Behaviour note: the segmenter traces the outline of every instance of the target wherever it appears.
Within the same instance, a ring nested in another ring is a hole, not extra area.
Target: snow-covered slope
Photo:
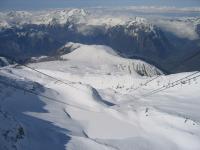
[[[153,76],[163,74],[160,70],[153,66],[145,62],[140,60],[128,59],[120,57],[114,50],[109,47],[100,45],[86,45],[75,43],[70,43],[66,44],[65,47],[71,49],[72,52],[62,56],[60,57],[71,61],[80,62],[81,64],[85,64],[86,62],[87,66],[93,65],[91,66],[96,67],[113,67],[126,71],[126,72],[134,75],[137,74],[148,76]]]
[[[62,59],[27,64],[28,66],[37,70],[38,72],[22,66],[8,66],[0,69],[0,148],[11,150],[34,150],[38,149],[59,150],[150,150],[200,150],[200,120],[199,109],[200,103],[199,96],[200,82],[199,78],[194,78],[189,81],[152,95],[148,97],[140,96],[160,87],[164,85],[169,87],[169,83],[189,75],[190,73],[173,74],[168,76],[162,75],[158,78],[145,86],[143,84],[155,77],[144,77],[137,74],[137,69],[144,65],[147,72],[148,68],[154,73],[159,70],[144,62],[137,60],[131,60],[120,57],[109,47],[94,45],[85,45],[72,43],[68,43],[65,47],[70,48],[71,52],[66,54],[62,51]],[[131,69],[131,73],[125,69],[128,65]],[[134,89],[141,86],[138,90]]]

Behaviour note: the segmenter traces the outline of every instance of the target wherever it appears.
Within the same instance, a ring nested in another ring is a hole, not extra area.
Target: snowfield
[[[98,45],[86,45],[75,43],[67,43],[66,46],[73,48],[70,53],[61,55],[61,59],[48,61],[38,61],[27,65],[39,71],[39,73],[24,66],[10,65],[0,69],[0,143],[0,150],[38,150],[42,149],[55,150],[161,150],[200,150],[200,116],[199,112],[200,104],[200,81],[197,77],[162,91],[146,97],[141,96],[170,83],[193,73],[192,72],[168,75],[164,75],[160,70],[153,66],[140,60],[127,59],[119,56],[109,47]],[[145,86],[146,82],[156,77],[158,74],[160,76]],[[54,77],[52,78],[45,75],[45,74]]]

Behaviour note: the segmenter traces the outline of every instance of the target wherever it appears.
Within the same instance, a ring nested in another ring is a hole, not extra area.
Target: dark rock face
[[[200,24],[198,24],[196,30],[196,31],[200,38]]]
[[[13,64],[13,62],[5,57],[1,57],[0,55],[0,67],[9,66],[7,65]]]
[[[25,25],[20,28],[13,28],[0,31],[0,55],[10,56],[19,59],[25,59],[29,58],[33,56],[50,55],[51,56],[57,54],[57,51],[67,42],[74,42],[86,44],[100,44],[107,45],[111,47],[116,50],[119,54],[125,57],[135,58],[139,58],[151,63],[162,69],[162,68],[168,72],[174,72],[187,71],[200,70],[200,66],[192,67],[188,67],[197,62],[192,60],[192,58],[181,67],[177,66],[177,68],[171,69],[176,65],[188,57],[200,51],[200,41],[199,39],[191,41],[187,39],[181,39],[170,33],[163,31],[159,28],[153,25],[148,27],[140,25],[139,27],[133,23],[128,26],[122,25],[118,25],[107,29],[102,26],[94,26],[88,27],[89,31],[86,33],[80,32],[79,29],[80,25],[76,25],[71,23],[67,23],[64,25],[55,24],[51,25]],[[200,34],[200,26],[198,26],[197,29],[198,34]]]
[[[138,56],[153,57],[155,56],[161,58],[166,57],[169,52],[168,51],[171,47],[170,43],[168,41],[165,37],[162,31],[158,28],[154,27],[154,31],[145,32],[145,29],[140,29],[136,32],[137,36],[133,36],[129,33],[137,27],[133,26],[132,26],[128,28],[124,28],[124,26],[118,26],[120,27],[115,27],[111,28],[108,32],[108,38],[109,36],[108,42],[107,44],[115,49],[116,49],[122,54],[124,54],[130,56]]]

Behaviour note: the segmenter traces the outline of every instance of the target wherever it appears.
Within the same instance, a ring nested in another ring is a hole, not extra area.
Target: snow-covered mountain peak
[[[4,12],[0,12],[0,27],[8,28],[12,26],[20,26],[26,24],[34,24],[41,25],[41,24],[45,25],[52,24],[50,25],[59,24],[63,24],[67,23],[76,24],[83,24],[83,26],[87,25],[91,26],[102,26],[106,28],[122,25],[124,25],[128,27],[126,28],[132,27],[136,29],[140,28],[145,29],[148,31],[153,30],[154,26],[160,26],[160,21],[165,22],[170,22],[179,21],[179,24],[186,24],[188,27],[188,23],[192,24],[194,26],[198,26],[196,25],[200,24],[200,19],[197,17],[188,17],[180,19],[173,18],[170,20],[165,19],[167,18],[159,18],[159,21],[157,22],[153,20],[150,21],[150,18],[146,17],[142,17],[128,16],[120,15],[118,16],[104,12],[98,13],[96,13],[89,9],[59,9],[59,10],[37,11],[28,12],[26,11],[16,11]],[[171,27],[170,30],[171,32]]]
[[[30,12],[26,11],[14,11],[4,12],[0,13],[0,17],[1,21],[0,27],[8,27],[8,25],[16,26],[26,24],[64,24],[67,22],[71,22],[75,23],[86,22],[85,19],[89,14],[86,10],[82,9],[61,9],[63,10],[59,10],[41,11],[34,11]]]
[[[67,54],[60,56],[64,59],[66,59],[75,62],[80,62],[81,64],[85,64],[96,67],[108,66],[112,68],[115,67],[122,71],[128,72],[131,74],[138,74],[148,76],[152,76],[160,74],[164,74],[160,70],[153,66],[143,61],[139,60],[129,59],[120,57],[113,49],[107,46],[101,45],[87,45],[74,43],[70,42],[71,43],[65,44],[66,48],[69,48],[71,52]]]
[[[59,21],[59,23],[63,24],[61,23],[66,23],[67,21],[71,22],[69,21],[76,23],[78,23],[82,21],[82,23],[85,19],[85,17],[89,14],[83,9],[72,9],[68,10],[63,10],[57,11],[55,14],[57,15],[53,17]]]
[[[136,16],[133,20],[133,22],[135,22],[143,24],[147,24],[147,19],[145,18]]]
[[[9,23],[8,22],[4,20],[0,20],[0,29],[2,27],[6,28],[10,28],[11,27]]]
[[[17,18],[22,18],[27,17],[33,15],[29,12],[25,11],[9,11],[11,12],[7,12],[6,14],[8,17]]]
[[[87,45],[75,43],[70,42],[64,46],[74,49],[73,50],[72,52],[62,56],[64,58],[72,60],[82,61],[95,64],[95,65],[97,64],[108,63],[114,60],[115,57],[117,57],[117,55],[115,51],[109,47],[102,45]]]
[[[88,14],[88,12],[86,10],[82,9],[73,9],[69,11],[68,14],[70,16],[76,15],[83,16],[87,16]]]
[[[44,13],[37,13],[39,14],[38,16],[35,12],[34,14],[32,22],[32,24],[61,24],[65,24],[67,22],[76,23],[85,22],[85,18],[88,14],[85,10],[81,9],[66,9],[62,10],[59,10],[43,12]]]
[[[129,19],[127,22],[127,27],[130,28],[132,27],[137,28],[141,28],[139,29],[143,28],[146,28],[152,30],[153,30],[154,25],[150,22],[149,22],[147,18],[137,17],[136,17]]]

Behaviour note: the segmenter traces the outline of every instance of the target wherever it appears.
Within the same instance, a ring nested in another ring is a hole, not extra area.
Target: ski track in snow
[[[172,82],[189,74],[185,73],[175,74],[167,76],[163,75],[146,86],[143,86],[135,91],[134,89],[139,86],[141,82],[144,83],[151,77],[142,77],[135,71],[133,67],[131,72],[119,68],[120,64],[126,65],[130,65],[130,60],[119,57],[110,50],[100,46],[83,46],[82,49],[79,48],[69,54],[62,56],[68,60],[31,63],[29,66],[54,77],[66,82],[70,81],[69,85],[54,80],[24,67],[18,68],[11,66],[5,67],[0,70],[0,79],[13,84],[29,89],[60,101],[51,101],[46,98],[35,95],[25,92],[0,84],[1,88],[0,96],[1,98],[0,105],[0,124],[0,132],[4,132],[5,127],[12,123],[14,127],[6,129],[13,133],[5,139],[0,139],[0,143],[4,144],[0,149],[5,146],[9,149],[29,150],[44,149],[53,150],[57,149],[62,150],[90,150],[158,150],[162,149],[171,150],[200,150],[200,124],[199,105],[200,107],[199,79],[188,84],[180,85],[176,86],[165,91],[160,92],[149,97],[140,97],[141,94],[147,93],[162,86],[170,81]],[[15,127],[22,126],[24,130],[24,136],[16,140],[12,140],[15,135]],[[1,114],[4,111],[16,119],[10,119]],[[83,50],[90,53],[90,56],[86,55]],[[131,63],[141,63],[138,60]],[[99,49],[104,49],[101,53]],[[94,49],[94,53],[90,52]]]

